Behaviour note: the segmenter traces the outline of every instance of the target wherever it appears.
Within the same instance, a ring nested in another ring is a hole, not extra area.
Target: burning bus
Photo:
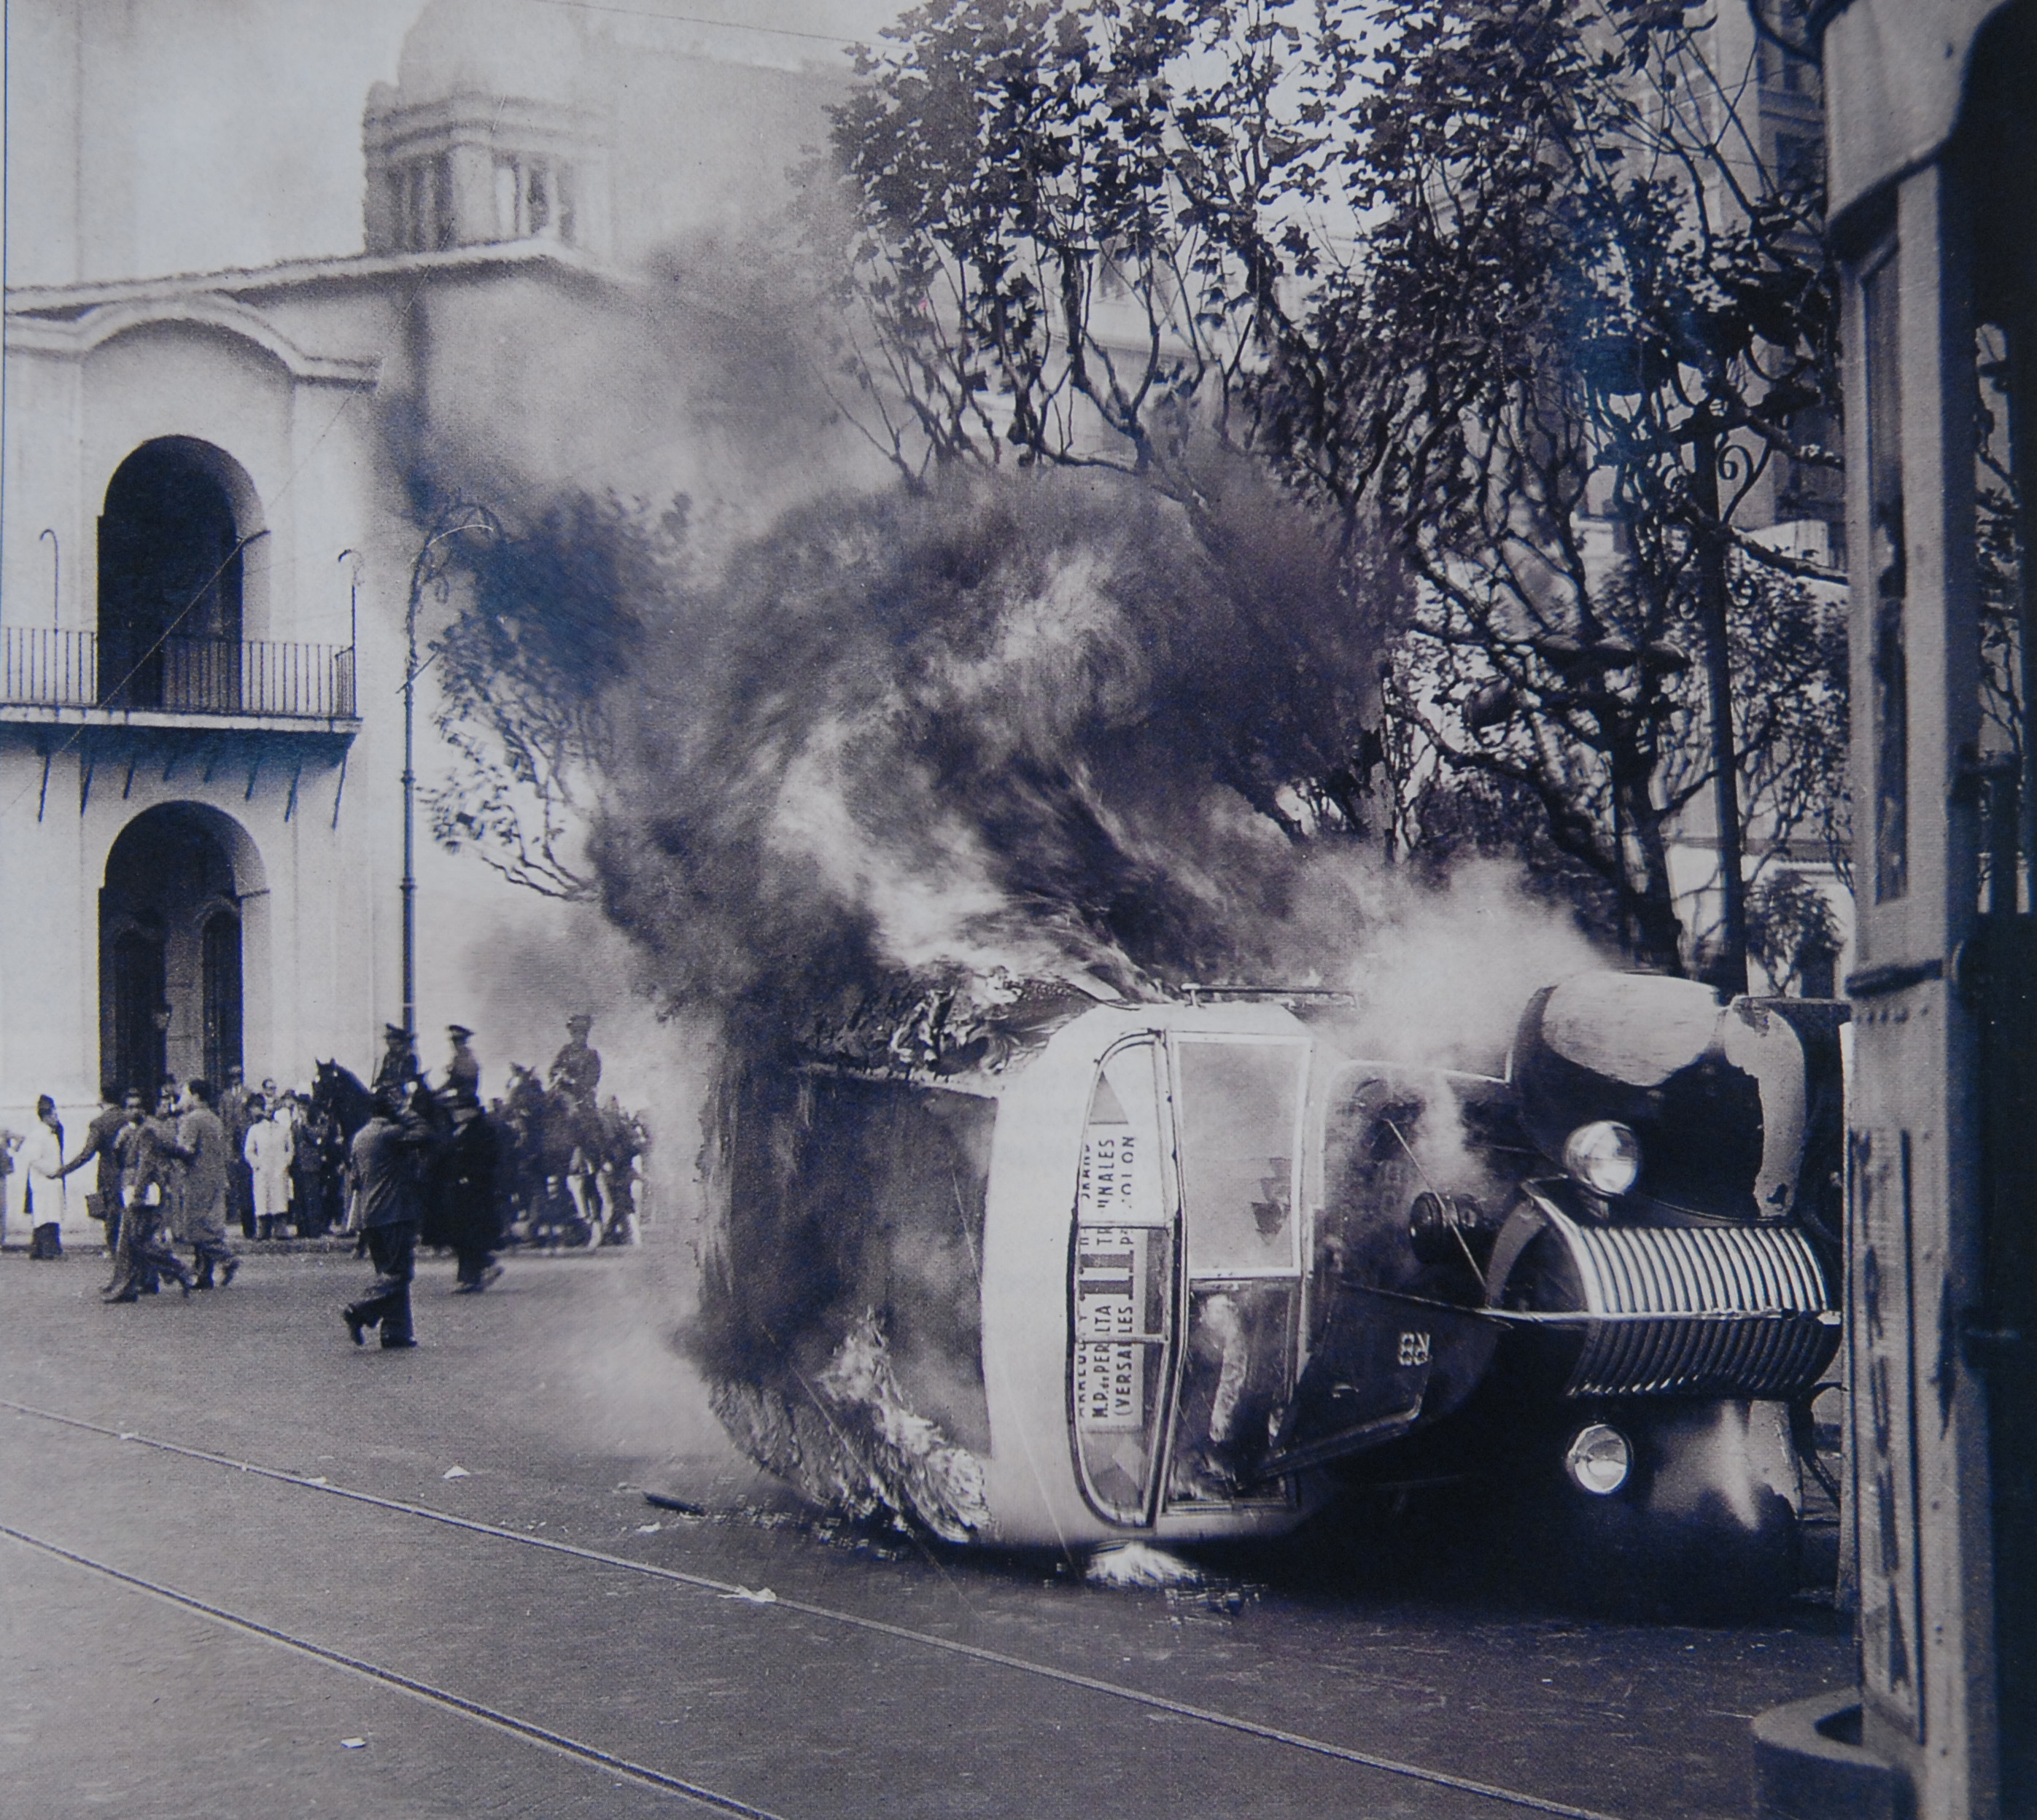
[[[827,1509],[893,1518],[954,1541],[1077,1550],[1130,1539],[1183,1544],[1284,1533],[1355,1483],[1484,1475],[1540,1497],[1580,1560],[1705,1567],[1764,1587],[1787,1578],[1800,1492],[1801,1410],[1835,1350],[1836,1036],[1820,1008],[1718,998],[1692,982],[1607,973],[1566,979],[1529,1003],[1502,1075],[1408,1068],[1347,1053],[1335,1015],[1272,1000],[1126,1003],[1064,987],[1013,988],[989,1008],[936,999],[877,1042],[822,1042],[730,1072],[712,1127],[716,1215],[695,1342],[724,1422],[751,1456]]]

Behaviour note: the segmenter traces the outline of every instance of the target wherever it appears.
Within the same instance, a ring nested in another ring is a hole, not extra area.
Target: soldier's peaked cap
[[[409,1040],[410,1032],[402,1026],[391,1023],[385,1025],[385,1041],[392,1042]]]
[[[565,1021],[568,1029],[581,1028],[590,1028],[595,1020],[590,1013],[577,1013],[569,1016]]]
[[[474,1034],[473,1031],[466,1026],[455,1023],[447,1026],[448,1036],[455,1040],[465,1040]]]

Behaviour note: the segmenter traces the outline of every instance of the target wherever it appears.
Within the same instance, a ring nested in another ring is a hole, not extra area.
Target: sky
[[[76,276],[51,222],[55,196],[76,181],[66,148],[53,145],[36,105],[70,77],[61,24],[75,16],[126,16],[140,76],[103,85],[96,142],[85,156],[120,164],[119,181],[132,185],[131,228],[88,276],[134,276],[265,265],[281,259],[356,253],[362,246],[361,114],[371,85],[395,80],[403,40],[423,0],[8,0],[9,284],[62,282]],[[626,28],[633,17],[695,24],[701,41],[776,61],[833,61],[855,40],[873,38],[899,9],[897,0],[524,0]]]

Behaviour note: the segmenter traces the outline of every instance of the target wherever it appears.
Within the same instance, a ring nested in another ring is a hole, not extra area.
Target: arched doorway
[[[253,489],[240,466],[214,446],[191,438],[168,436],[143,444],[123,462],[108,485],[98,529],[98,693],[102,704],[131,708],[169,708],[231,712],[240,706],[244,542],[255,529]]]
[[[105,1073],[115,1085],[153,1094],[166,1075],[221,1082],[229,1068],[244,1065],[243,902],[251,882],[238,877],[235,851],[247,838],[227,817],[198,804],[164,805],[138,816],[119,836],[108,854],[100,906],[101,1048]]]

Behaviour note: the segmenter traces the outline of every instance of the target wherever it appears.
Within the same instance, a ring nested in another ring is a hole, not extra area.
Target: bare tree
[[[909,481],[956,460],[1104,466],[1151,474],[1192,491],[1174,464],[1195,429],[1228,436],[1240,383],[1284,324],[1289,285],[1317,255],[1302,215],[1326,194],[1322,164],[1329,116],[1319,89],[1346,81],[1325,30],[1303,59],[1298,8],[1282,0],[1143,0],[1090,6],[931,0],[888,31],[893,46],[863,55],[867,85],[837,112],[834,138],[847,197],[845,363],[869,405],[867,427]]]
[[[448,778],[426,795],[435,838],[452,851],[470,850],[511,882],[561,901],[583,901],[595,896],[598,880],[581,851],[613,755],[609,691],[626,674],[647,626],[679,575],[686,516],[683,500],[658,517],[615,500],[569,496],[520,534],[505,534],[465,553],[466,597],[433,649],[440,695],[434,722],[455,761]]]
[[[1672,970],[1688,963],[1667,849],[1703,799],[1722,855],[1724,976],[1744,977],[1744,828],[1751,814],[1764,847],[1842,828],[1843,650],[1817,566],[1750,531],[1777,474],[1829,465],[1834,294],[1821,251],[1816,169],[1774,170],[1753,109],[1753,70],[1721,68],[1712,13],[1657,0],[1401,0],[1389,5],[1121,4],[992,9],[941,0],[905,18],[837,128],[855,221],[867,395],[904,400],[893,451],[905,470],[967,459],[1110,463],[1147,474],[1193,504],[1190,448],[1204,434],[1249,452],[1340,529],[1369,611],[1403,611],[1385,744],[1424,813],[1397,817],[1404,836],[1436,820],[1453,778],[1536,817],[1521,847],[1600,888],[1631,950]]]

